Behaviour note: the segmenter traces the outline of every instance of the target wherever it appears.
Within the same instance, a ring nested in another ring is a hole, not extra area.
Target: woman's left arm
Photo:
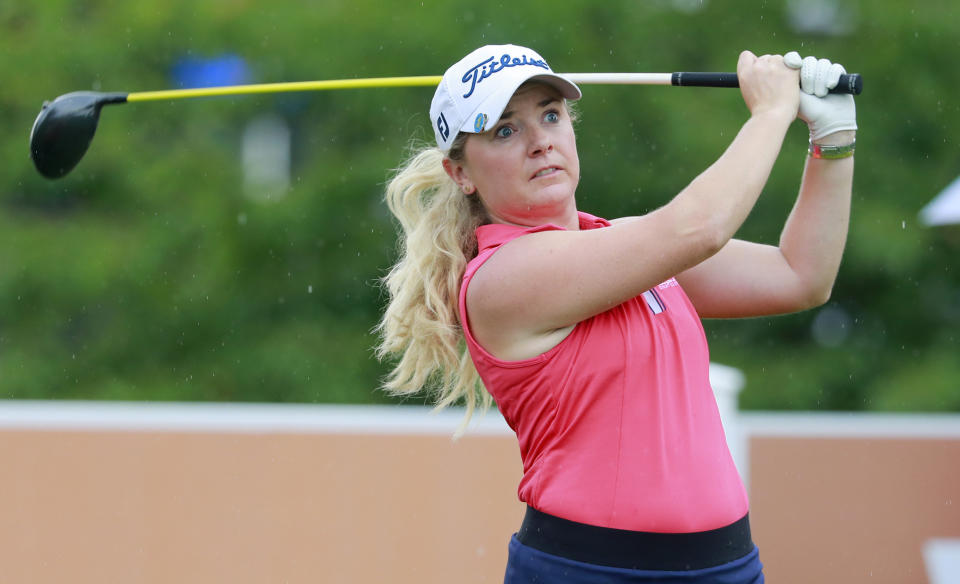
[[[807,160],[797,201],[789,216],[777,247],[731,239],[716,255],[676,276],[702,317],[745,317],[794,312],[823,304],[829,299],[840,264],[848,230],[854,165],[852,154],[857,126],[853,95],[828,94],[845,71],[841,65],[812,57],[801,59],[796,52],[785,55],[784,63],[800,70],[801,94],[799,117],[807,123],[810,130],[811,155]]]
[[[778,247],[732,239],[717,254],[676,277],[703,318],[728,318],[790,313],[820,305],[828,300],[840,265],[848,229],[854,162],[853,156],[837,159],[808,157],[798,198],[786,222]],[[853,143],[856,131],[849,130],[836,132],[815,141],[820,146],[841,146]]]

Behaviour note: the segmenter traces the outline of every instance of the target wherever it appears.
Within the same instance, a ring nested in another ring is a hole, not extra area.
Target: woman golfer
[[[581,170],[569,102],[581,98],[581,91],[527,47],[505,45],[480,47],[449,68],[437,89],[429,112],[437,143],[413,156],[388,184],[387,200],[403,229],[401,258],[385,279],[391,298],[380,326],[380,354],[400,357],[385,387],[404,394],[434,386],[440,406],[463,400],[470,412],[493,399],[518,438],[524,473],[517,493],[528,506],[524,521],[510,541],[505,582],[613,582],[762,583],[762,567],[750,534],[747,496],[728,450],[708,376],[709,356],[700,318],[759,316],[797,311],[821,304],[829,297],[844,248],[852,186],[855,113],[852,95],[827,95],[844,69],[823,59],[741,53],[737,66],[742,95],[750,115],[724,153],[667,204],[645,215],[608,220],[579,211],[575,198]],[[733,239],[760,195],[791,123],[799,116],[810,126],[810,147],[796,204],[785,223],[778,247]]]

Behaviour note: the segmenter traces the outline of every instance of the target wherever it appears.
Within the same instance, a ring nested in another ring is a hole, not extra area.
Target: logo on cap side
[[[450,132],[449,125],[443,113],[441,113],[437,120],[437,127],[439,135],[445,140],[449,138]]]
[[[475,117],[474,129],[476,133],[481,133],[485,126],[488,118],[486,114],[480,113]]]
[[[471,96],[475,89],[477,84],[481,82],[485,79],[509,67],[526,66],[536,66],[550,71],[548,64],[542,59],[528,58],[527,54],[520,57],[512,57],[508,54],[503,54],[497,62],[493,56],[472,67],[462,76],[462,83],[470,85],[469,90],[461,97],[466,98]]]

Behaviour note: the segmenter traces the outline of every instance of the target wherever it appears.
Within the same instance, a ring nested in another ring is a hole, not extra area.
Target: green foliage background
[[[714,360],[743,369],[749,382],[740,402],[749,409],[960,410],[960,292],[958,228],[924,228],[916,212],[960,173],[960,72],[960,10],[952,0],[840,2],[854,17],[854,31],[841,37],[793,32],[788,21],[789,0],[714,2],[620,1],[506,2],[472,5],[456,2],[383,3],[379,0],[287,2],[153,0],[136,2],[46,0],[0,3],[0,153],[0,398],[28,398],[314,402],[389,402],[375,387],[387,368],[372,356],[372,333],[384,300],[376,285],[394,256],[394,227],[381,199],[385,179],[404,157],[411,139],[431,140],[426,113],[433,90],[421,88],[306,93],[129,104],[106,108],[91,150],[70,176],[54,182],[37,175],[28,157],[28,134],[43,101],[74,90],[141,91],[172,88],[171,68],[180,58],[238,54],[251,65],[256,82],[440,74],[451,62],[481,44],[511,42],[533,46],[560,72],[733,70],[740,50],[823,55],[865,75],[866,91],[857,101],[860,126],[853,217],[847,253],[833,298],[826,308],[783,317],[706,323]],[[643,213],[662,204],[720,155],[748,114],[736,90],[587,86],[580,105],[581,209],[606,216]],[[257,201],[243,195],[240,143],[245,124],[266,111],[282,117],[293,127],[293,184],[284,197]],[[805,127],[796,122],[764,195],[739,236],[774,242],[795,196],[805,153]],[[834,343],[815,342],[814,322],[843,313]]]

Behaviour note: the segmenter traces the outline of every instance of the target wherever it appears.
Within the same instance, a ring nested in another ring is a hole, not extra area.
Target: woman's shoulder
[[[545,223],[534,226],[527,226],[498,223],[490,223],[478,227],[476,233],[478,241],[478,253],[482,253],[484,250],[502,245],[518,237],[529,234],[546,231],[566,231],[566,228],[554,223]],[[612,225],[612,222],[600,217],[578,210],[579,225],[580,229],[593,229]]]

